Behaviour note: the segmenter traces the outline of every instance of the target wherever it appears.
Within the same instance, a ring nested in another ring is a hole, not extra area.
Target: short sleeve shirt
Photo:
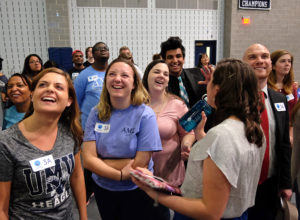
[[[210,130],[204,138],[196,143],[191,150],[184,182],[181,188],[183,192],[184,196],[192,198],[201,198],[203,191],[202,177],[203,175],[203,161],[209,156],[224,175],[230,184],[231,185],[231,189],[227,205],[222,218],[232,218],[241,216],[245,210],[254,205],[255,197],[265,149],[265,145],[259,148],[254,144],[249,143],[245,135],[245,129],[244,124],[240,121],[228,119]]]
[[[123,110],[113,110],[110,119],[105,122],[99,120],[97,108],[93,108],[88,118],[84,137],[84,141],[96,141],[96,146],[99,157],[108,159],[113,158],[134,158],[137,151],[157,151],[162,150],[161,142],[159,134],[155,115],[152,109],[144,104],[138,106],[131,105],[127,108]],[[130,181],[116,181],[93,174],[92,177],[99,186],[106,189],[114,191],[123,191],[135,189],[137,186]],[[153,162],[151,158],[148,169],[153,170]]]

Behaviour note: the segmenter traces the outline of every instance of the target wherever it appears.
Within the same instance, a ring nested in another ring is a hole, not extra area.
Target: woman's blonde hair
[[[110,96],[108,91],[106,85],[107,74],[109,73],[111,67],[116,63],[122,62],[130,66],[133,71],[134,75],[134,88],[131,93],[131,104],[137,106],[143,104],[148,104],[150,100],[150,97],[148,93],[142,84],[140,77],[133,64],[127,60],[121,59],[114,59],[109,65],[106,71],[105,77],[104,80],[103,87],[100,99],[100,101],[97,106],[97,109],[99,113],[98,116],[101,121],[106,121],[110,119],[112,110],[112,104],[111,106]]]
[[[276,50],[271,54],[272,66],[275,66],[276,63],[280,57],[287,54],[291,56],[291,67],[290,72],[286,75],[285,76],[283,80],[283,87],[284,91],[288,94],[292,93],[293,89],[294,78],[293,63],[293,56],[289,51],[285,50]],[[276,84],[277,80],[276,78],[276,74],[275,69],[274,71],[272,67],[272,70],[268,78],[268,85],[273,89],[277,91],[278,89],[275,84]]]

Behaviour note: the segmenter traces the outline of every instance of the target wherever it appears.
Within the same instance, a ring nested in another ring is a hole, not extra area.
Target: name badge
[[[294,98],[293,94],[288,94],[290,95],[286,95],[287,100],[289,103],[289,101],[294,99]]]
[[[72,72],[72,79],[73,81],[78,77],[79,73],[78,72],[74,72],[73,74]]]
[[[284,103],[276,103],[274,104],[277,111],[286,111],[286,109]]]
[[[30,162],[29,160],[32,170],[35,172],[46,169],[47,168],[55,166],[55,162],[52,155],[47,155],[49,156],[46,156],[31,160]]]
[[[98,78],[98,76],[96,75],[92,75],[94,76],[89,76],[88,78],[88,82],[96,81]]]
[[[95,129],[93,129],[97,132],[102,133],[108,133],[110,130],[110,126],[109,124],[97,123],[95,125]]]

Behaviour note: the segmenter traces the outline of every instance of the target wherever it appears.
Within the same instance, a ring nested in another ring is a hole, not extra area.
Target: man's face
[[[101,43],[96,46],[96,47],[93,55],[96,62],[99,61],[100,61],[100,62],[105,60],[107,61],[109,59],[110,55],[108,46],[105,44]]]
[[[83,64],[83,54],[79,52],[75,52],[77,53],[74,53],[72,57],[72,61],[75,65],[79,65]]]
[[[166,53],[166,60],[165,60],[169,68],[170,74],[176,76],[180,76],[180,75],[182,71],[184,62],[184,58],[182,52],[183,51],[179,48],[172,50],[168,50]]]
[[[243,58],[244,62],[248,63],[253,68],[257,78],[258,79],[262,80],[263,79],[267,79],[269,75],[272,68],[271,60],[269,51],[266,47],[260,44],[252,44],[246,51]]]

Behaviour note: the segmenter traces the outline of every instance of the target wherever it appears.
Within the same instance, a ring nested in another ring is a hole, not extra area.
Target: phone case
[[[138,170],[132,170],[130,173],[131,175],[140,181],[144,183],[155,190],[169,194],[176,195],[182,195],[181,192],[180,188],[170,185],[170,184],[161,178],[156,176],[151,176],[144,173]]]

